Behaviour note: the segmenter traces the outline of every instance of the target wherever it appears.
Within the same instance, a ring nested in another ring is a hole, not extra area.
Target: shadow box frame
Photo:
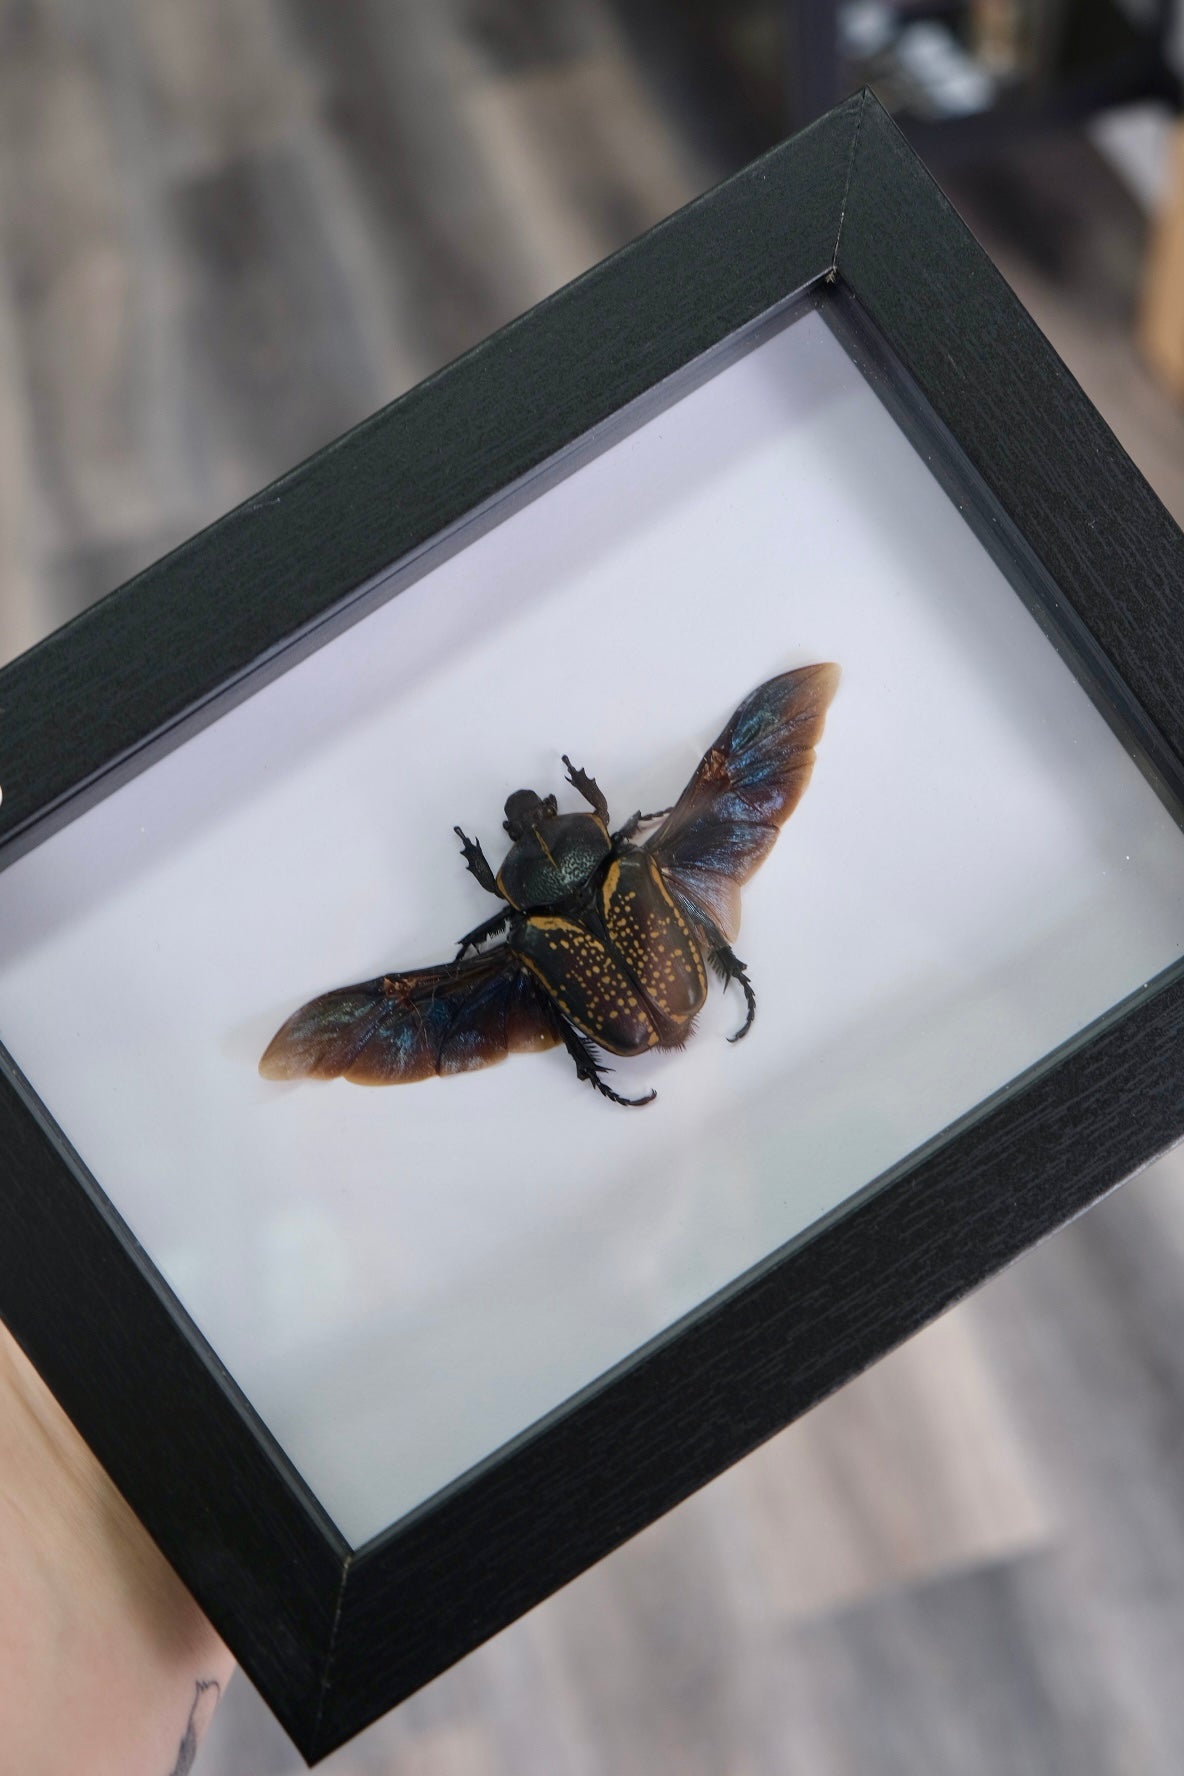
[[[0,671],[0,867],[4,867],[416,577],[425,558],[497,521],[516,487],[534,492],[619,414],[796,295],[841,323],[849,351],[914,439],[944,432],[983,490],[973,522],[986,547],[1021,549],[1047,595],[1033,611],[1147,773],[1179,804],[1184,775],[1184,537],[874,98],[864,92],[690,205],[368,420]],[[209,1348],[7,1053],[0,1048],[0,1314],[309,1762],[314,1762],[724,1469],[1184,1135],[1184,971],[1176,967],[866,1190],[359,1551],[349,1547]]]

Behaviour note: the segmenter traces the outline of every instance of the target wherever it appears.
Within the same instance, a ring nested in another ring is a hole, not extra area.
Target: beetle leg
[[[461,840],[461,848],[466,867],[484,889],[500,899],[504,899],[497,886],[495,876],[479,842],[469,840],[459,826],[454,826],[454,831]]]
[[[709,952],[709,961],[725,984],[734,979],[742,986],[747,1006],[747,1015],[744,1024],[728,1041],[736,1042],[747,1034],[754,1020],[756,1005],[755,993],[744,964],[725,942],[714,943]]]
[[[613,842],[629,840],[640,826],[662,818],[671,812],[673,808],[666,808],[652,813],[644,813],[638,811],[631,815],[619,830],[611,835]]]
[[[475,949],[484,941],[501,933],[511,918],[511,909],[507,908],[472,930],[460,941],[456,961],[460,959],[470,947]]]
[[[641,1107],[653,1101],[657,1094],[653,1089],[643,1098],[630,1099],[615,1093],[604,1081],[603,1074],[610,1070],[598,1061],[592,1050],[575,1029],[570,1026],[565,1019],[557,1016],[556,1023],[567,1051],[575,1063],[578,1077],[591,1083],[597,1091],[613,1102],[626,1107]]]
[[[582,769],[573,767],[567,755],[562,755],[562,760],[567,770],[568,780],[572,786],[589,804],[597,816],[607,825],[609,814],[607,800],[595,780]]]

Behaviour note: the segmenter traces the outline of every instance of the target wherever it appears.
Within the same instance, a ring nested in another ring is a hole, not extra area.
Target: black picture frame
[[[17,857],[372,607],[413,576],[427,546],[492,522],[507,491],[578,449],[591,432],[796,293],[813,292],[906,430],[942,431],[981,484],[980,536],[1026,553],[1037,615],[1169,799],[1184,791],[1184,537],[873,97],[863,93],[633,243],[298,468],[0,672],[0,867]],[[1121,1007],[1081,1042],[936,1139],[829,1224],[817,1227],[356,1554],[346,1544],[168,1290],[8,1055],[0,1049],[0,1313],[306,1757],[314,1762],[711,1478],[1184,1135],[1184,979],[1177,969]]]

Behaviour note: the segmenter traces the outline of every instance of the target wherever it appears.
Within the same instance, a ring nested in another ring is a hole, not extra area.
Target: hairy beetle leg
[[[592,808],[595,814],[607,825],[609,812],[606,798],[594,778],[590,777],[583,769],[574,767],[567,755],[562,755],[562,761],[566,768],[569,782],[572,786]]]
[[[725,984],[733,980],[739,983],[744,993],[747,1007],[746,1020],[740,1029],[727,1040],[735,1043],[747,1034],[754,1021],[756,1005],[755,993],[744,965],[727,944],[718,944],[711,949],[709,960]]]
[[[504,898],[497,886],[495,876],[479,842],[469,840],[459,826],[454,826],[453,830],[461,841],[461,848],[466,867],[484,889],[499,899]]]
[[[630,1099],[616,1093],[604,1082],[603,1075],[607,1069],[596,1058],[589,1046],[565,1019],[557,1018],[557,1024],[566,1049],[575,1063],[578,1077],[589,1082],[600,1093],[613,1102],[625,1107],[644,1107],[656,1098],[656,1090],[651,1090],[645,1097]]]
[[[664,817],[672,811],[672,806],[650,813],[644,813],[638,811],[631,815],[619,830],[611,836],[614,843],[629,840],[639,827]]]
[[[511,918],[511,910],[508,908],[472,930],[460,941],[456,960],[460,960],[469,948],[476,949],[482,942],[501,933]]]

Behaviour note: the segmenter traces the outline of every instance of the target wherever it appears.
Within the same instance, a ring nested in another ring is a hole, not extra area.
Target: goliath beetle
[[[823,663],[788,672],[761,685],[742,702],[672,807],[648,816],[637,812],[611,832],[607,802],[595,780],[563,758],[569,782],[592,811],[560,814],[555,796],[520,789],[506,800],[504,826],[512,845],[496,876],[479,843],[456,828],[466,866],[482,888],[502,902],[499,912],[464,936],[455,960],[331,991],[302,1006],[279,1030],[261,1059],[260,1072],[269,1079],[341,1077],[362,1085],[407,1082],[485,1067],[512,1053],[564,1044],[582,1078],[616,1104],[639,1107],[655,1097],[625,1098],[608,1087],[595,1047],[621,1057],[683,1046],[707,994],[707,967],[744,991],[747,1014],[733,1041],[747,1034],[755,1014],[755,995],[745,967],[730,947],[740,925],[740,889],[763,861],[808,783],[839,668]],[[633,843],[640,826],[662,821],[645,843]]]

